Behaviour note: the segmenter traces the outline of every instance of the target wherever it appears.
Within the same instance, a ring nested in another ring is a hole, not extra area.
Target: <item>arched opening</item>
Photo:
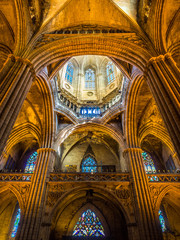
[[[179,238],[180,234],[180,195],[178,191],[178,190],[174,189],[167,192],[163,198],[162,198],[159,210],[158,211],[159,226],[160,226],[163,237],[164,240],[169,239],[173,239],[175,240]]]
[[[90,189],[86,188],[85,189],[79,190],[75,194],[75,192],[70,193],[66,198],[62,200],[56,208],[56,210],[53,215],[51,232],[50,236],[50,240],[87,239],[98,239],[117,240],[121,239],[128,240],[128,236],[127,223],[124,214],[121,209],[119,204],[109,196],[107,192],[93,188]]]
[[[17,199],[15,195],[9,190],[6,190],[0,193],[0,230],[1,228],[0,234],[0,238],[1,240],[14,239],[16,235],[18,229],[20,218],[20,207]]]

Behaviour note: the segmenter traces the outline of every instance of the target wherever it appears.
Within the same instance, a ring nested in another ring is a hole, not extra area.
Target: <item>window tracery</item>
[[[82,160],[81,167],[82,172],[89,173],[87,172],[94,173],[92,172],[97,172],[97,164],[95,160],[92,156],[88,156],[86,157]]]
[[[105,236],[104,229],[99,219],[94,212],[89,209],[84,212],[83,213],[76,224],[73,230],[73,236],[78,236],[78,237],[82,236],[87,237],[85,236],[98,237],[103,237]]]
[[[13,229],[11,235],[11,236],[13,239],[16,235],[18,228],[18,227],[20,220],[20,215],[21,211],[19,207],[16,214],[16,217],[14,222]]]
[[[114,69],[112,62],[109,62],[106,67],[106,71],[108,84],[109,84],[114,81],[115,78]]]
[[[69,63],[67,66],[65,77],[65,79],[68,83],[72,84],[73,76],[74,68],[72,64],[73,63]]]
[[[27,173],[33,173],[35,168],[37,157],[38,153],[36,151],[32,154],[30,154],[32,155],[28,158],[24,172]]]
[[[95,89],[95,71],[92,69],[90,68],[86,70],[85,73],[85,88],[88,89]]]

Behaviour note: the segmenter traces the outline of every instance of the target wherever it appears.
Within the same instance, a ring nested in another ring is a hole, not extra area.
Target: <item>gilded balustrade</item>
[[[98,181],[102,182],[106,181],[111,181],[109,182],[116,181],[121,181],[125,182],[130,181],[129,173],[79,173],[75,172],[77,173],[51,173],[49,179],[50,182],[77,182]],[[156,173],[153,174],[147,174],[148,181],[151,182],[180,182],[180,174],[178,173]],[[0,181],[31,181],[33,174],[27,173],[0,173]]]
[[[147,174],[147,175],[149,182],[180,182],[180,174],[176,173],[175,174],[171,173],[161,173],[159,174]]]
[[[129,174],[127,173],[51,173],[50,176],[49,181],[61,181],[65,182],[70,181],[79,181],[77,182],[86,181],[123,181],[129,181]]]
[[[0,181],[29,181],[30,183],[33,174],[27,173],[0,173]]]

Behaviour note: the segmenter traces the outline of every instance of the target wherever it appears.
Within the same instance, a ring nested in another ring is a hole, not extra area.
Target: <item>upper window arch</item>
[[[106,68],[107,80],[108,84],[109,84],[114,81],[115,77],[114,71],[114,67],[112,62],[108,62],[108,65],[107,63]]]
[[[88,89],[95,89],[95,72],[92,68],[88,68],[85,72],[85,88]]]
[[[65,80],[69,83],[72,84],[74,69],[73,64],[72,63],[68,63],[65,76]]]

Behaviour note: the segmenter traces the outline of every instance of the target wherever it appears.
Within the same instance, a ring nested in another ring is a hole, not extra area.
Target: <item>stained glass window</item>
[[[101,113],[100,108],[98,107],[93,107],[85,106],[80,108],[80,113],[82,117],[87,118],[99,117]]]
[[[88,156],[82,160],[81,167],[82,172],[91,172],[89,173],[97,172],[97,164],[94,158],[90,156]]]
[[[109,62],[106,67],[106,69],[108,84],[109,84],[114,81],[115,76],[114,73],[114,68],[112,62]]]
[[[70,83],[71,85],[72,83],[74,69],[72,63],[69,63],[67,66],[65,77],[66,81]]]
[[[82,214],[78,221],[73,230],[73,236],[86,236],[99,237],[103,237],[105,236],[104,229],[99,219],[95,214],[94,212],[89,209]]]
[[[85,88],[88,89],[95,89],[95,73],[93,69],[90,68],[86,70],[85,73]]]
[[[20,207],[17,211],[16,216],[14,223],[12,232],[11,236],[13,239],[16,235],[18,228],[18,227],[20,220],[20,211],[21,213],[20,209]]]
[[[28,158],[25,169],[25,173],[33,173],[34,171],[34,170],[36,163],[38,153],[36,152],[35,152]]]
[[[143,150],[142,155],[144,162],[145,169],[146,173],[150,173],[148,172],[155,173],[156,172],[156,168],[155,168],[153,160],[151,156],[147,152],[144,151]]]
[[[163,214],[161,210],[160,209],[158,213],[159,215],[159,219],[162,231],[163,232],[164,232],[168,229],[166,229],[165,220],[163,216]]]

